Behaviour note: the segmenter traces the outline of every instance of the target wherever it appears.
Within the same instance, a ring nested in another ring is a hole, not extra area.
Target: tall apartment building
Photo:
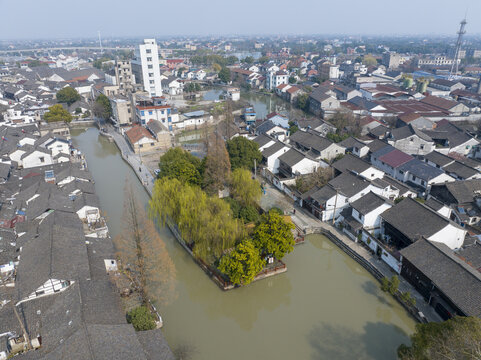
[[[139,47],[135,53],[135,60],[132,61],[132,70],[137,81],[141,81],[145,91],[153,97],[162,95],[162,87],[160,73],[159,59],[158,48],[155,39],[144,39],[144,43],[139,45]]]
[[[135,82],[135,75],[133,75],[132,70],[131,61],[125,61],[117,60],[115,64],[115,71],[116,83],[119,87],[119,91],[122,95],[126,95],[128,92],[132,92],[134,88]]]

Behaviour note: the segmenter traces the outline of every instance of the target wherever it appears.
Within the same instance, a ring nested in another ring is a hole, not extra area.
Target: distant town
[[[189,346],[168,328],[192,326],[173,314],[173,303],[197,296],[194,284],[187,284],[187,273],[209,280],[203,285],[213,297],[234,296],[255,288],[260,294],[305,264],[290,260],[304,251],[319,251],[311,243],[328,241],[321,249],[335,248],[356,267],[351,279],[361,272],[375,284],[370,305],[391,301],[407,320],[381,319],[406,333],[369,358],[434,359],[480,359],[481,322],[481,38],[469,35],[469,24],[463,19],[453,37],[268,36],[119,39],[97,37],[83,40],[0,41],[0,360],[16,357],[20,359],[238,359],[222,352],[216,357],[198,344]],[[103,180],[89,164],[117,175],[117,165],[102,159],[108,150],[120,159],[136,184],[126,183],[124,192],[113,195],[124,203],[124,213],[112,219],[113,207],[102,192],[116,179]],[[434,336],[422,343],[420,329]],[[351,304],[362,314],[364,302]],[[190,289],[181,300],[175,292]],[[292,277],[293,286],[306,281]]]

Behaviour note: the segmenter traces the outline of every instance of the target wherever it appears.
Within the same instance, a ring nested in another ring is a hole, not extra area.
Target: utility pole
[[[256,159],[254,159],[254,179],[256,179]]]

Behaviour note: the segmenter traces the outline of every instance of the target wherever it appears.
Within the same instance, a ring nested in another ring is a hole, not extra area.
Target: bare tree
[[[204,177],[204,186],[207,191],[212,194],[217,192],[218,190],[222,190],[229,179],[231,166],[228,153],[224,141],[216,131],[215,133],[210,136],[207,151],[207,156]]]
[[[325,168],[320,167],[312,173],[299,177],[296,181],[296,187],[300,193],[304,193],[315,187],[321,187],[327,184],[333,177],[333,168],[329,167]]]
[[[121,266],[139,294],[143,305],[147,305],[149,297],[163,304],[167,304],[175,298],[175,280],[176,272],[175,267],[168,253],[164,242],[160,237],[152,220],[149,219],[144,208],[140,206],[133,193],[132,187],[126,183],[125,194],[122,232],[114,240],[118,257],[121,262]]]

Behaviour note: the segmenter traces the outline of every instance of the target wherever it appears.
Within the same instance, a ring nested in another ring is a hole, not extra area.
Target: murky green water
[[[292,106],[278,97],[274,95],[270,96],[251,92],[247,93],[242,91],[241,98],[246,101],[250,103],[254,108],[256,112],[258,119],[264,119],[269,113],[273,112],[288,113]]]
[[[327,239],[318,235],[309,236],[305,244],[299,245],[284,259],[289,269],[286,273],[254,283],[247,287],[227,292],[221,291],[198,267],[187,254],[175,241],[168,230],[162,228],[161,235],[177,268],[177,300],[170,305],[158,307],[164,319],[164,333],[172,348],[184,343],[195,349],[193,360],[242,359],[396,359],[395,350],[399,344],[407,341],[415,323],[395,301],[381,292],[374,278]],[[86,132],[73,132],[73,141],[85,154],[96,183],[96,190],[102,206],[108,217],[108,223],[112,235],[116,235],[120,228],[123,203],[123,190],[126,179],[131,182],[140,200],[147,203],[148,196],[127,164],[120,158],[116,146],[99,136],[96,129],[90,129]]]

